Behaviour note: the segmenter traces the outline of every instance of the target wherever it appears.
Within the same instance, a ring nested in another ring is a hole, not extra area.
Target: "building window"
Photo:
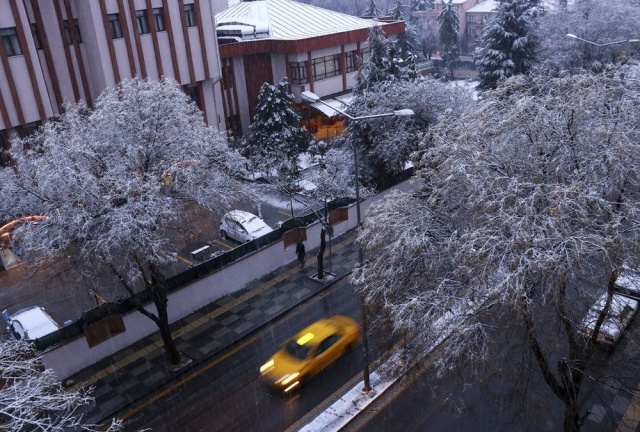
[[[71,31],[68,20],[64,20],[63,24],[64,26],[65,35],[67,40],[68,45],[72,45],[74,43],[74,39],[72,34]],[[78,40],[77,41],[78,43],[82,43],[82,39],[77,19],[74,19],[74,23],[75,35],[76,36]]]
[[[37,25],[34,23],[30,23],[30,26],[34,43],[35,47],[38,51],[42,49],[42,43],[38,32]]]
[[[361,59],[361,64],[363,64],[369,59],[370,55],[370,49],[368,48],[366,48],[361,50],[361,55],[362,61]]]
[[[230,90],[233,86],[233,67],[230,59],[225,59],[221,66],[222,76],[222,90]]]
[[[120,19],[119,17],[119,13],[108,14],[109,26],[110,26],[112,39],[118,39],[123,37]]]
[[[42,125],[40,121],[37,121],[28,123],[22,125],[18,133],[21,138],[27,138],[38,132]]]
[[[79,44],[83,42],[78,21],[78,19],[74,19],[74,26],[77,39],[77,41]]]
[[[190,98],[192,102],[199,106],[199,88],[198,84],[190,84],[183,86],[183,90]]]
[[[146,12],[146,10],[137,10],[136,12],[136,16],[138,27],[139,34],[146,34],[150,33],[149,28]]]
[[[195,13],[194,4],[185,4],[184,7],[186,22],[187,27],[195,27],[196,25],[196,18]]]
[[[160,32],[165,30],[165,24],[164,19],[163,8],[161,7],[159,8],[154,8],[152,12],[153,12],[154,20],[156,31]]]
[[[73,44],[73,40],[69,24],[68,20],[64,20],[63,24],[67,43],[69,45]]]
[[[339,75],[340,74],[339,59],[339,55],[334,55],[317,58],[312,60],[313,74],[314,80],[320,80]]]
[[[292,84],[304,84],[308,83],[307,70],[307,61],[301,62],[290,62],[291,80]]]
[[[357,52],[357,51],[353,51],[345,52],[346,73],[357,71],[359,69],[360,63],[358,59]]]
[[[22,52],[18,39],[15,27],[11,27],[7,28],[0,28],[0,36],[2,39],[5,51],[8,57],[17,56],[22,54]]]

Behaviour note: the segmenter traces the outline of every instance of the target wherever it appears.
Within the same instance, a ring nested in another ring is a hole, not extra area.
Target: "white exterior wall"
[[[288,66],[285,60],[285,55],[282,53],[273,53],[271,56],[272,73],[274,81],[274,84],[280,81],[282,78],[287,77],[287,68]]]
[[[343,80],[341,75],[333,77],[314,82],[314,93],[321,97],[341,92],[343,91]]]
[[[22,55],[10,57],[6,61],[15,80],[16,92],[21,103],[25,124],[40,120],[40,116],[36,100],[36,94],[40,95],[44,108],[45,114],[50,116],[54,113],[48,93],[44,74],[37,60],[38,56],[33,39],[30,32],[26,34],[26,46],[21,46]],[[16,125],[19,121],[17,109],[12,97],[8,74],[3,70],[4,66],[0,63],[0,90],[3,98],[0,103],[3,103],[9,117],[10,125],[4,125],[4,119],[0,115],[0,130]],[[19,23],[14,19],[10,5],[3,1],[0,5],[0,28],[11,27],[17,27]],[[26,60],[27,55],[34,59],[33,64],[33,70],[35,77],[35,87],[31,82]],[[20,16],[19,22],[27,20],[25,9],[19,8]]]
[[[7,59],[20,101],[20,106],[24,115],[24,123],[19,120],[18,107],[14,105],[7,73],[0,73],[0,91],[3,95],[0,101],[6,109],[11,124],[4,125],[4,119],[0,115],[0,132],[36,121],[44,121],[58,113],[58,104],[64,101],[75,102],[82,98],[91,104],[105,88],[117,85],[109,47],[109,42],[113,43],[119,79],[132,78],[130,59],[134,62],[134,75],[141,75],[141,58],[144,59],[147,76],[152,79],[159,79],[163,76],[177,77],[173,69],[172,52],[176,56],[182,85],[201,83],[202,107],[210,124],[224,131],[225,126],[220,94],[220,63],[214,27],[214,15],[227,7],[226,0],[201,0],[198,4],[201,14],[200,26],[188,28],[190,53],[186,50],[182,25],[183,12],[178,2],[170,1],[166,11],[165,28],[171,26],[175,44],[170,44],[167,30],[157,33],[157,37],[163,72],[158,72],[152,34],[140,35],[142,52],[138,52],[136,37],[138,30],[136,18],[130,16],[129,2],[134,1],[135,10],[147,9],[146,0],[125,0],[123,10],[118,9],[118,0],[105,0],[106,14],[119,13],[124,38],[112,40],[109,32],[105,33],[100,0],[72,0],[69,4],[79,24],[82,42],[79,46],[82,63],[76,58],[76,46],[68,44],[62,22],[67,18],[72,26],[74,17],[67,17],[67,9],[62,1],[55,0],[60,7],[60,16],[56,10],[54,1],[38,1],[44,28],[39,36],[48,46],[57,79],[53,79],[43,50],[36,50],[29,25],[35,15],[29,2],[18,2],[19,17],[14,18],[12,9],[8,1],[0,1],[0,28],[23,26],[27,46],[21,46],[23,53],[30,52],[37,86],[44,106],[44,118],[42,118],[32,88],[31,79],[24,56],[15,56]],[[204,33],[207,60],[202,55],[200,32]],[[191,82],[188,59],[192,61],[195,81]],[[163,0],[152,0],[152,8],[163,7]],[[132,53],[128,53],[125,25],[128,31]],[[62,100],[56,101],[54,87],[59,89]],[[85,94],[83,73],[86,79],[89,94]],[[205,76],[205,60],[208,66],[209,76]],[[74,81],[78,94],[74,96]],[[70,52],[69,61],[64,48]],[[152,18],[149,23],[150,27],[154,25]]]
[[[243,134],[247,133],[249,125],[251,124],[251,120],[249,112],[249,105],[245,77],[245,71],[244,62],[242,57],[233,58],[233,67],[236,86],[236,91],[238,99],[238,108],[243,131],[242,129]]]

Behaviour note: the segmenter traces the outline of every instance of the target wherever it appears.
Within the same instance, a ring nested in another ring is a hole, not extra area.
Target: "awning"
[[[342,111],[344,111],[348,108],[349,104],[353,98],[351,93],[339,96],[338,96],[324,100],[325,104],[318,102],[310,105],[324,114],[329,117],[340,115],[340,113],[332,108],[332,106]],[[327,106],[327,104],[331,106]]]

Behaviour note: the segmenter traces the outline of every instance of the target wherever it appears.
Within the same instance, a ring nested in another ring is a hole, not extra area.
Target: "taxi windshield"
[[[292,339],[293,340],[288,341],[284,347],[285,351],[292,356],[302,360],[306,359],[311,349],[311,345],[302,345],[298,344],[296,340]]]

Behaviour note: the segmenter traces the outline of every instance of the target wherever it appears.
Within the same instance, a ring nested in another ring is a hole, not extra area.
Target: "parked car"
[[[227,213],[222,217],[220,227],[220,235],[225,239],[232,239],[241,242],[247,242],[255,239],[273,231],[273,229],[257,216],[248,212],[240,210],[234,210]]]
[[[629,325],[631,321],[638,309],[638,301],[622,294],[614,293],[610,305],[609,311],[602,324],[597,338],[597,342],[607,345],[612,346],[619,340],[623,332]],[[604,292],[598,298],[582,321],[580,331],[586,336],[590,338],[593,332],[598,318],[606,303],[608,293]]]
[[[61,328],[54,319],[40,306],[33,306],[21,310],[11,315],[6,309],[2,313],[8,324],[7,328],[10,334],[19,340],[32,341],[47,335]]]
[[[623,270],[620,274],[616,280],[615,285],[616,290],[624,294],[629,295],[635,297],[640,297],[640,273],[626,266],[624,266]]]
[[[265,364],[260,367],[260,372],[269,384],[286,393],[298,387],[306,380],[319,372],[340,357],[358,341],[360,328],[354,320],[348,317],[340,315],[336,315],[330,318],[319,320],[301,331],[284,343],[280,350],[273,355]]]

